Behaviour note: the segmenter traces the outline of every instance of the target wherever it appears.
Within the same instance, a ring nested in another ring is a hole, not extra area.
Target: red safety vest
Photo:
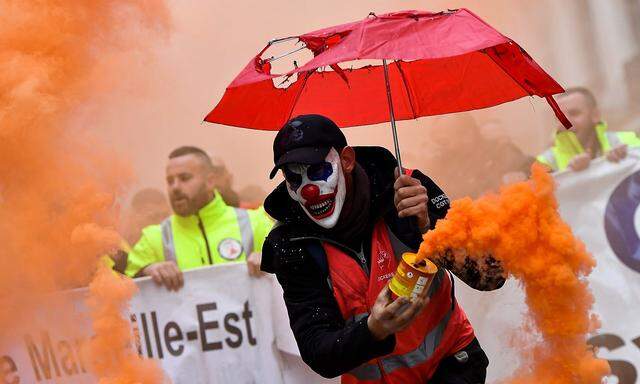
[[[424,383],[432,376],[439,363],[444,357],[451,356],[465,347],[474,339],[474,332],[464,312],[453,296],[451,276],[444,269],[440,268],[429,289],[430,302],[410,325],[396,335],[396,346],[391,354],[374,359],[341,376],[341,383],[368,383],[405,384]],[[393,276],[397,266],[397,258],[401,255],[395,255],[391,239],[397,244],[397,238],[391,233],[382,218],[374,228],[371,247],[371,270],[369,276],[359,263],[339,248],[329,243],[323,243],[329,267],[329,275],[332,289],[344,319],[348,321],[357,321],[368,314],[381,290]]]

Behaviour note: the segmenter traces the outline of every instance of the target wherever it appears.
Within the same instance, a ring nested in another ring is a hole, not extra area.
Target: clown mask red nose
[[[292,199],[298,202],[310,219],[320,226],[327,229],[332,228],[336,225],[345,199],[345,180],[340,161],[340,157],[336,149],[331,149],[322,163],[310,165],[292,164],[283,167],[288,192]]]

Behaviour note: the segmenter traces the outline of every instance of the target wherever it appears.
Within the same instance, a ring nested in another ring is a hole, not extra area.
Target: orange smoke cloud
[[[92,359],[92,365],[95,373],[100,379],[99,384],[157,384],[163,382],[163,374],[154,361],[141,358],[132,346],[129,322],[121,316],[126,308],[125,304],[130,300],[136,290],[135,284],[129,279],[123,277],[115,276],[112,271],[105,266],[101,266],[90,286],[90,298],[88,302],[92,315],[95,334],[88,351]]]
[[[516,370],[510,383],[573,383],[598,384],[609,371],[607,362],[596,358],[586,342],[586,335],[598,326],[597,318],[590,313],[594,300],[585,278],[596,264],[582,242],[575,238],[570,227],[559,217],[553,178],[540,165],[533,165],[531,180],[503,187],[498,194],[488,194],[474,201],[468,198],[454,201],[445,219],[438,222],[435,229],[425,234],[419,253],[420,257],[437,260],[439,254],[452,249],[458,263],[463,263],[467,254],[481,262],[481,255],[491,254],[500,261],[507,272],[522,283],[528,307],[528,326],[536,333],[531,344],[522,348],[522,367]]]
[[[111,68],[118,68],[117,58],[135,54],[149,42],[148,36],[167,32],[168,12],[162,0],[20,1],[0,0],[0,138],[0,282],[0,304],[13,310],[0,313],[0,342],[8,339],[16,324],[28,324],[38,297],[47,292],[87,285],[95,273],[100,255],[114,246],[118,238],[110,229],[115,226],[114,197],[131,176],[128,168],[105,147],[90,137],[91,118],[81,118],[84,105],[116,87],[119,74]],[[99,352],[121,358],[129,325],[119,317],[132,289],[111,273],[100,272],[94,283],[91,302]],[[149,380],[140,380],[131,365],[109,372],[117,383],[154,382],[159,375],[149,375]],[[96,364],[97,376],[107,374]]]

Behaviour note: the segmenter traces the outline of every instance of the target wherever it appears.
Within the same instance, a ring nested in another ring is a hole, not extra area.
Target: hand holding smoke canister
[[[368,329],[376,339],[381,340],[409,326],[429,303],[428,290],[438,269],[436,265],[427,260],[416,263],[416,253],[405,253],[399,266],[394,276],[389,284],[385,286],[379,294],[367,320]]]

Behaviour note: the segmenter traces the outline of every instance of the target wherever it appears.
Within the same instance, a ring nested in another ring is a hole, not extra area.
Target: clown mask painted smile
[[[345,181],[338,152],[332,148],[322,163],[311,165],[291,164],[284,167],[283,171],[285,175],[288,193],[296,201],[300,204],[309,218],[322,227],[328,229],[336,226],[345,198]]]

